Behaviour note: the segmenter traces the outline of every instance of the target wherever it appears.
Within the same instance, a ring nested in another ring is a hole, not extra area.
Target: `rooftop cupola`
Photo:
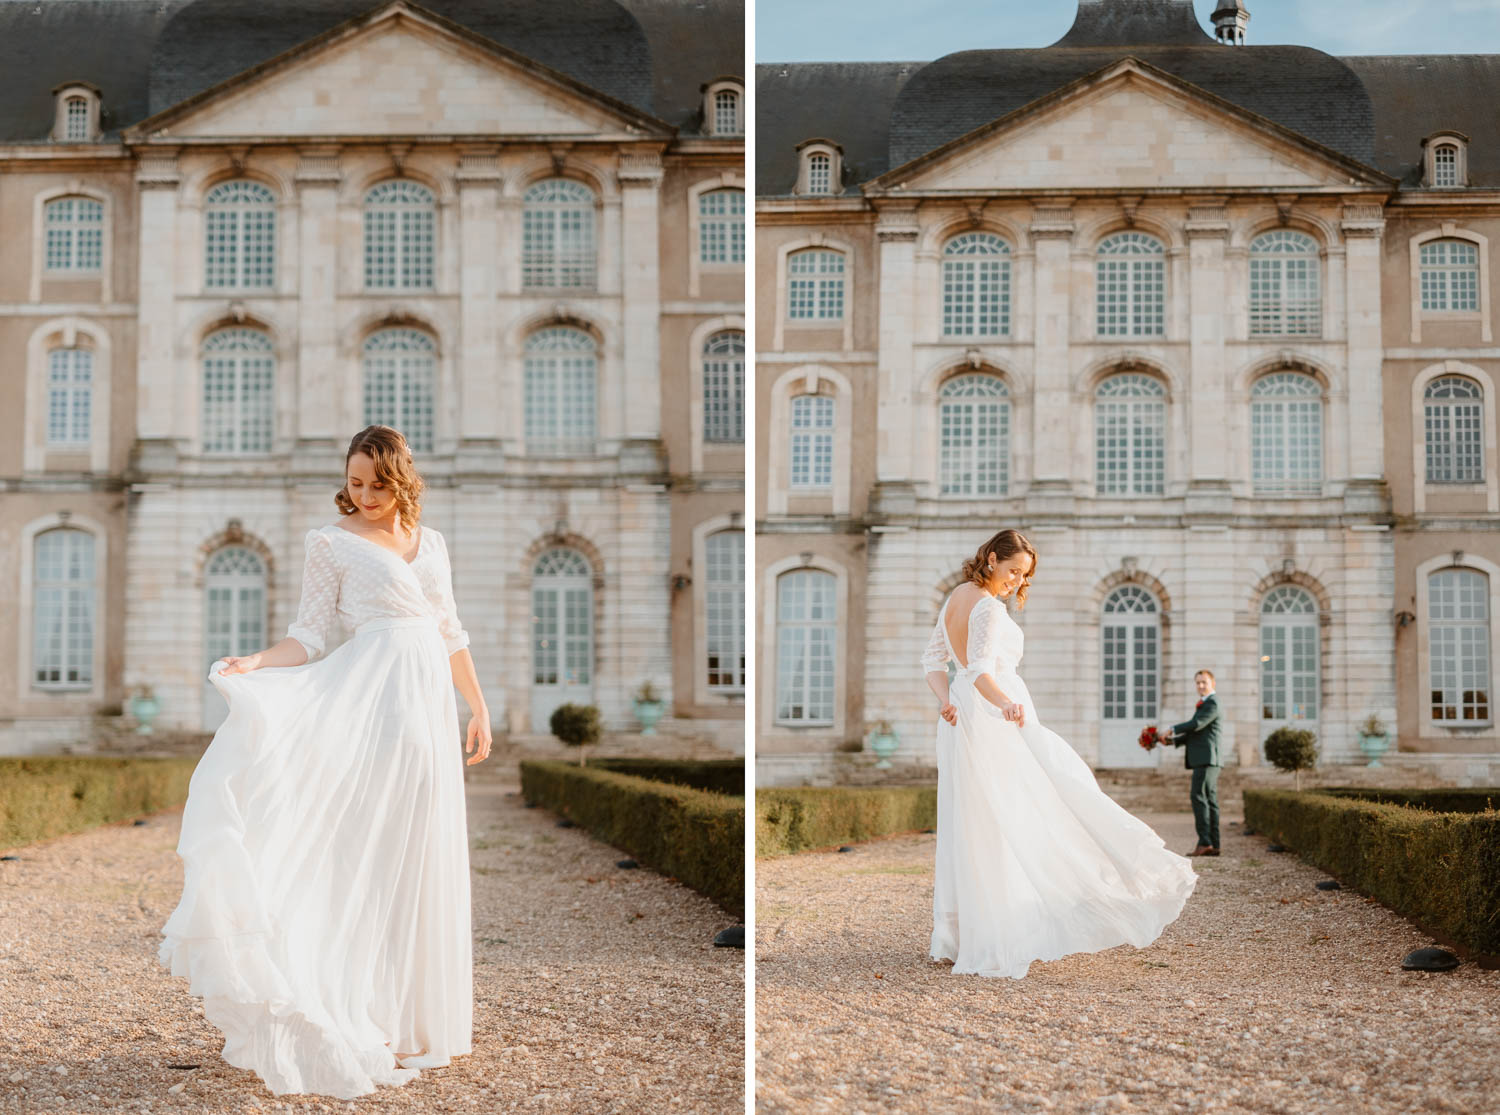
[[[1250,19],[1250,14],[1242,0],[1220,0],[1211,18],[1214,25],[1216,38],[1223,44],[1237,46],[1244,45],[1247,26]]]

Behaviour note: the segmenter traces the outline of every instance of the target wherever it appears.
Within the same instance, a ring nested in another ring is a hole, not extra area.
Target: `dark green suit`
[[[1170,742],[1175,746],[1184,746],[1184,765],[1193,771],[1191,797],[1199,845],[1218,849],[1220,842],[1217,784],[1220,767],[1219,745],[1221,732],[1221,716],[1215,693],[1210,693],[1198,706],[1190,721],[1172,727],[1173,738]]]

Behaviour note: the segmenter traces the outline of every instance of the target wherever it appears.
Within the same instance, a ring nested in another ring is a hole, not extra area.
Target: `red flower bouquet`
[[[1138,742],[1143,749],[1149,751],[1158,746],[1161,741],[1161,734],[1156,725],[1147,725],[1140,734]]]

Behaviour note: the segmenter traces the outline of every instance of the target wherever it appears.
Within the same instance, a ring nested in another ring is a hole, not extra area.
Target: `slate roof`
[[[0,142],[46,141],[55,118],[51,89],[65,81],[86,80],[101,90],[106,135],[111,135],[379,5],[379,0],[0,0]],[[695,131],[701,86],[716,77],[743,73],[744,0],[414,0],[423,7],[613,97]]]

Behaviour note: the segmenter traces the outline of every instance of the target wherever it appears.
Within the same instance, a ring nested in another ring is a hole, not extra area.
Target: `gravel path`
[[[385,1112],[506,1111],[617,1113],[738,1112],[744,1109],[744,951],[712,948],[712,936],[734,919],[694,892],[646,870],[617,870],[622,853],[520,801],[514,765],[471,772],[468,788],[475,942],[475,1052],[445,1069],[425,1070],[417,1080],[349,1102],[313,1096],[275,1098],[252,1073],[229,1067],[217,1057],[222,1042],[180,980],[171,978],[155,961],[160,928],[181,894],[181,864],[175,853],[181,811],[157,815],[142,827],[116,826],[19,849],[20,861],[0,863],[0,1112],[267,1112],[280,1110]]]
[[[935,837],[913,834],[865,843],[848,853],[812,853],[757,862],[757,1107],[765,1113],[804,1112],[1174,1111],[1391,1113],[1500,1111],[1500,973],[1466,965],[1445,974],[1404,973],[1398,965],[1407,951],[1433,943],[1399,916],[1354,893],[1316,891],[1323,874],[1290,855],[1268,853],[1265,838],[1241,835],[1239,823],[1225,827],[1222,857],[1194,860],[1201,880],[1181,917],[1148,949],[1120,948],[1033,965],[1024,981],[953,975],[927,958]],[[1190,813],[1141,813],[1177,851],[1195,843]]]

